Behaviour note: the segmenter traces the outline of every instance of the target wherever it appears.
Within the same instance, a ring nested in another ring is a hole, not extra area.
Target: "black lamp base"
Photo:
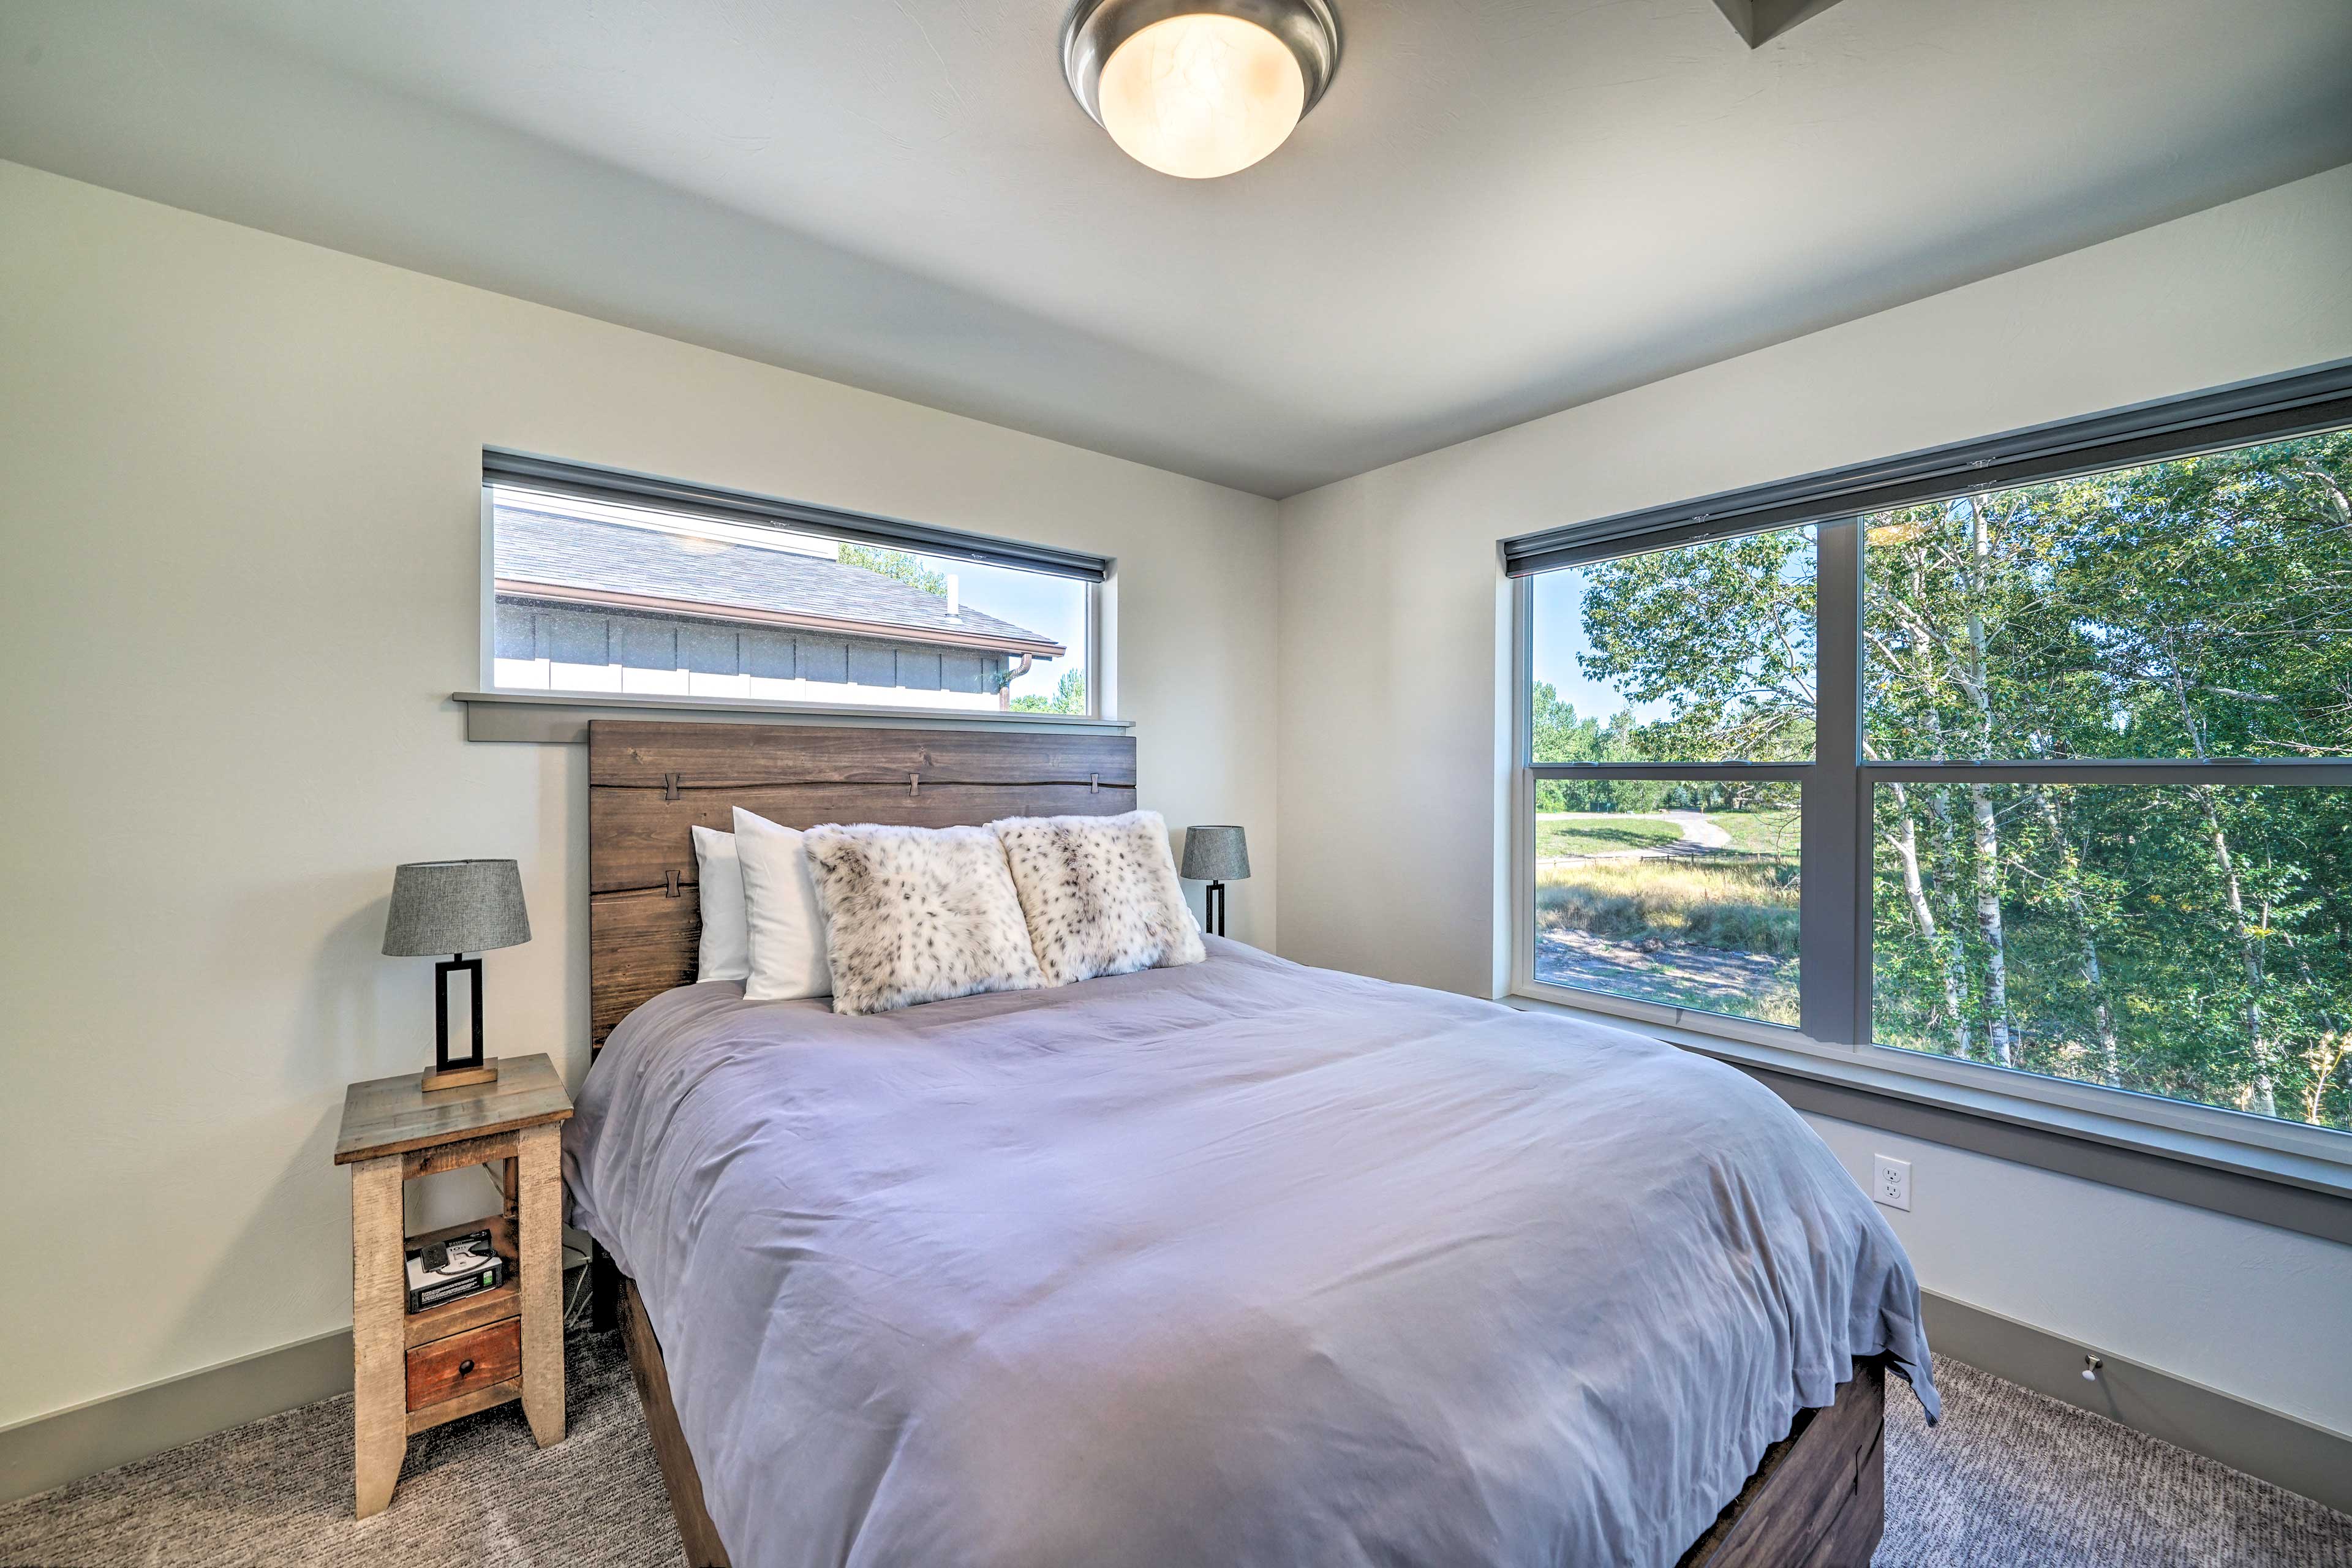
[[[436,1065],[422,1075],[421,1088],[427,1092],[497,1081],[497,1060],[483,1056],[484,1004],[481,959],[457,955],[436,964]],[[471,1051],[467,1057],[452,1058],[449,1049],[450,1038],[447,990],[451,973],[462,970],[469,973],[471,999]]]
[[[1226,886],[1223,881],[1212,880],[1207,883],[1204,894],[1204,928],[1207,933],[1222,937],[1226,936]]]

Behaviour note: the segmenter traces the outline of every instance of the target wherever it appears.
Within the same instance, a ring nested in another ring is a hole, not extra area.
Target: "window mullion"
[[[1867,1039],[1869,804],[1858,774],[1861,690],[1860,649],[1861,584],[1859,527],[1850,521],[1818,529],[1815,619],[1815,762],[1805,776],[1801,795],[1800,916],[1800,1010],[1804,1034],[1818,1041],[1854,1045]]]
[[[1534,905],[1536,829],[1536,775],[1533,771],[1533,581],[1522,577],[1509,583],[1513,638],[1511,653],[1511,755],[1516,763],[1510,793],[1512,820],[1509,837],[1510,935],[1510,989],[1516,992],[1534,983]]]
[[[1813,764],[1798,763],[1575,763],[1528,764],[1528,772],[1538,779],[1583,778],[1619,778],[1673,781],[1745,777],[1802,780],[1811,774]]]
[[[1895,761],[1869,763],[1860,769],[1866,782],[1925,784],[2026,784],[2110,785],[2224,784],[2256,786],[2283,785],[2352,785],[2352,761],[2226,758],[2222,759],[2127,760],[2080,759],[2059,761]]]

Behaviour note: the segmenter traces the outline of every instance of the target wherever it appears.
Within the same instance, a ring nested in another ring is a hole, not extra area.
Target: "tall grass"
[[[1790,958],[1799,952],[1799,903],[1795,868],[1785,861],[1724,858],[1591,862],[1538,869],[1535,904],[1538,927],[1576,929],[1617,941],[1685,943]]]
[[[1728,849],[1747,854],[1794,857],[1800,849],[1801,814],[1795,807],[1708,813],[1708,819],[1729,836]]]

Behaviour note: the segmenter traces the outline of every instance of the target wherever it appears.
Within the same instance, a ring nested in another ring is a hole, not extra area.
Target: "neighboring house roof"
[[[501,595],[782,625],[922,644],[1003,649],[1057,658],[1067,649],[1046,637],[969,607],[950,617],[945,599],[875,572],[817,556],[499,505],[495,511],[497,587]]]

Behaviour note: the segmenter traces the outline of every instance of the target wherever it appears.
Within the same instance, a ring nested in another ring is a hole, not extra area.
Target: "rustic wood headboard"
[[[596,721],[590,724],[589,755],[592,1045],[599,1047],[627,1013],[662,991],[694,982],[700,925],[692,825],[732,831],[732,809],[740,806],[786,826],[867,822],[927,826],[977,825],[1011,816],[1113,815],[1135,809],[1137,775],[1132,735],[637,721]]]

